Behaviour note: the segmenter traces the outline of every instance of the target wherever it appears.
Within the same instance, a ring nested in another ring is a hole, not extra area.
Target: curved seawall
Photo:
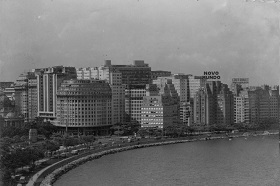
[[[50,174],[41,182],[40,186],[47,186],[51,185],[62,175],[74,168],[80,165],[92,160],[97,159],[105,155],[112,154],[119,152],[130,150],[134,149],[141,148],[156,146],[172,144],[189,142],[196,141],[198,141],[195,139],[193,140],[185,140],[167,141],[155,143],[143,144],[129,146],[118,148],[111,149],[89,155],[86,156],[73,161],[55,170]],[[201,139],[199,140],[204,140],[202,139]],[[221,136],[220,139],[222,138]]]
[[[57,163],[58,164],[51,165],[43,170],[42,171],[39,176],[42,181],[36,182],[38,183],[33,185],[49,186],[53,184],[58,178],[72,169],[80,165],[92,160],[97,159],[105,155],[112,154],[119,152],[135,149],[140,148],[156,146],[172,144],[190,142],[197,141],[201,141],[218,139],[222,139],[229,138],[224,136],[220,136],[218,137],[211,137],[195,139],[190,140],[186,139],[179,140],[165,141],[156,142],[133,145],[122,147],[117,148],[117,147],[101,151],[102,152],[90,152],[83,154],[81,154],[81,156],[69,158]],[[244,136],[241,135],[234,135],[236,136],[231,136],[231,138],[242,137]],[[262,135],[264,134],[260,134],[258,135]]]

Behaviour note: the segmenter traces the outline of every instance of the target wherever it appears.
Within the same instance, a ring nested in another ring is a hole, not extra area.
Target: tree
[[[137,132],[138,135],[142,137],[150,135],[149,134],[149,132],[147,128],[140,128]]]
[[[258,128],[258,129],[263,130],[271,129],[274,124],[277,124],[278,126],[277,119],[271,118],[266,118],[264,119],[259,123]]]
[[[196,129],[192,126],[188,126],[187,125],[186,130],[188,134],[192,134],[195,130]]]
[[[81,139],[88,143],[91,142],[95,141],[95,137],[92,135],[86,135],[88,136],[82,135],[84,136],[80,136],[80,140]]]
[[[54,151],[58,150],[60,146],[58,145],[60,144],[52,140],[46,140],[43,144],[43,149],[46,151]]]
[[[21,139],[19,140],[23,141],[27,141],[28,140],[28,136],[23,136],[19,138]]]
[[[27,162],[32,165],[33,168],[35,165],[35,163],[36,161],[41,159],[44,158],[44,153],[41,149],[37,148],[29,148],[25,149],[25,152],[24,152],[26,156],[29,156],[26,161],[27,164]]]

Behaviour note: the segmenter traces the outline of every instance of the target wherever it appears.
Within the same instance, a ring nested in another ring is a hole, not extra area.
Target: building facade
[[[56,117],[56,96],[57,90],[60,85],[63,81],[64,80],[76,79],[77,75],[76,74],[76,69],[73,67],[54,66],[56,67],[52,67],[41,69],[35,69],[36,74],[37,78],[38,104],[38,116],[45,119],[46,120],[54,120]]]
[[[180,100],[180,120],[181,124],[183,124],[189,126],[192,124],[192,117],[191,119],[192,108],[190,100],[189,78],[189,75],[181,74],[176,74],[166,77],[159,77],[155,80],[153,80],[153,83],[159,85],[167,83],[168,80],[171,80],[172,84],[173,84],[176,91],[179,96]]]
[[[126,86],[125,93],[125,112],[126,122],[133,122],[140,123],[141,121],[141,109],[143,101],[143,97],[146,96],[146,85],[128,85],[130,86]]]
[[[205,86],[207,80],[204,78],[202,77],[204,76],[198,76],[188,75],[189,86],[189,90],[190,98],[192,98],[192,100],[195,96],[197,91],[201,88]]]
[[[205,87],[201,88],[196,94],[194,101],[194,122],[196,125],[209,126],[228,126],[234,123],[234,100],[233,95],[226,84],[223,84],[219,81],[207,81]]]
[[[20,74],[20,75],[16,81],[14,86],[15,92],[15,105],[17,112],[18,112],[24,117],[24,121],[27,122],[33,121],[37,116],[38,107],[37,100],[37,84],[36,77],[34,72],[25,72],[27,73]]]
[[[248,91],[246,90],[239,92],[239,95],[235,96],[234,97],[234,123],[244,123],[248,124],[250,123],[249,108],[249,98]]]
[[[112,97],[112,92],[110,87],[108,83],[103,80],[64,80],[61,85],[57,92],[57,117],[53,124],[62,127],[70,133],[77,134],[96,134],[100,135],[104,134],[108,134],[109,128],[112,124],[112,107],[111,103]]]
[[[248,92],[249,98],[249,110],[250,124],[253,125],[258,125],[263,122],[265,122],[269,120],[273,120],[275,122],[279,122],[279,86],[270,87],[267,85],[263,85],[265,86],[251,88]]]
[[[232,93],[226,84],[222,84],[220,89],[217,95],[217,116],[216,125],[221,126],[229,126],[233,124],[234,122],[234,97]]]
[[[170,126],[174,126],[180,123],[179,120],[179,108],[180,104],[179,97],[172,83],[172,81],[167,81],[167,83],[159,86],[157,85],[155,86],[159,89],[158,90],[157,94],[154,89],[153,85],[149,85],[149,87],[147,87],[147,92],[143,99],[143,103],[141,109],[141,127],[149,127],[162,129],[167,127]]]
[[[105,65],[99,67],[89,68],[91,67],[85,68],[78,68],[77,71],[77,79],[81,80],[82,79],[93,79],[106,80],[109,84],[112,90],[112,122],[113,124],[120,123],[124,121],[125,113],[125,102],[124,97],[125,89],[125,85],[122,84],[122,74],[120,71],[111,69],[109,66],[106,66],[107,63],[105,61]]]

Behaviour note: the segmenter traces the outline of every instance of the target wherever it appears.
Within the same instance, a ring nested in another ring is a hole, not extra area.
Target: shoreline
[[[200,138],[198,137],[194,139],[166,139],[162,141],[156,142],[157,141],[152,142],[148,142],[140,144],[134,144],[122,147],[113,147],[110,149],[103,150],[99,152],[94,152],[91,154],[85,154],[85,156],[79,158],[73,161],[66,163],[48,174],[40,183],[40,186],[50,186],[54,184],[62,175],[67,173],[69,171],[89,161],[90,161],[101,158],[102,156],[116,153],[134,149],[165,145],[181,143],[200,141],[214,140],[221,139],[226,139],[237,138],[246,137],[253,136],[251,137],[260,136],[277,135],[280,133],[278,132],[272,132],[268,133],[256,133],[258,134],[249,133],[240,135],[234,135],[234,134],[227,136],[205,137]],[[46,167],[46,170],[44,169],[41,173],[41,175],[44,171],[47,171],[48,167]],[[27,185],[34,185],[36,184],[32,184],[28,183]],[[53,165],[48,166],[52,168]],[[34,183],[36,183],[36,180],[34,180]],[[38,179],[40,175],[36,178]]]

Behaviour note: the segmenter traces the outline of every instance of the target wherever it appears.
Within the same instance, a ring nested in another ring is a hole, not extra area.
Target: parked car
[[[76,155],[78,154],[78,150],[73,150],[72,149],[71,154]]]
[[[21,176],[19,180],[19,184],[20,183],[24,184],[27,183],[27,179],[23,176]]]
[[[61,153],[60,156],[62,158],[66,158],[66,156],[67,158],[66,153]]]

